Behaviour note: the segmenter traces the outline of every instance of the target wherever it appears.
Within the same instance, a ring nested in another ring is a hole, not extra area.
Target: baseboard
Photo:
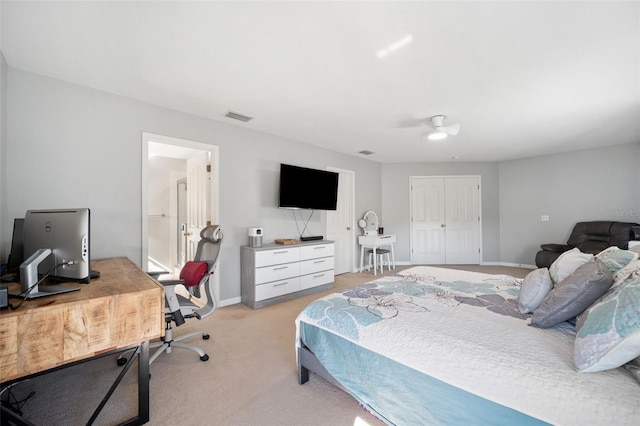
[[[227,299],[220,301],[220,302],[218,306],[221,307],[223,307],[237,304],[241,303],[241,297],[237,297],[233,298]]]
[[[507,262],[481,262],[480,265],[487,266],[498,266],[513,267],[529,269],[537,269],[537,266],[533,265],[524,264],[520,264]]]

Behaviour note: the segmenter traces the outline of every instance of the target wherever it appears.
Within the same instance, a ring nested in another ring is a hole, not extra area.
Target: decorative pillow
[[[553,283],[550,276],[548,268],[539,268],[527,274],[521,285],[518,300],[518,308],[520,312],[524,314],[532,312],[539,307],[543,300],[553,287]]]
[[[596,257],[603,261],[607,265],[614,276],[619,271],[629,264],[631,262],[638,259],[638,254],[632,251],[620,249],[618,246],[611,246],[596,254]]]
[[[582,253],[577,247],[561,254],[552,264],[549,269],[550,274],[554,285],[557,285],[572,273],[580,266],[590,261],[594,258],[593,254]]]
[[[631,278],[640,276],[640,260],[634,260],[613,275],[614,279],[613,287],[617,286]]]
[[[580,266],[570,275],[549,292],[540,306],[533,313],[531,324],[541,328],[548,328],[570,319],[582,313],[611,287],[613,280],[611,272],[605,264],[597,258]]]
[[[613,288],[600,300],[579,316],[576,326],[577,332],[574,347],[574,363],[577,369],[582,372],[596,372],[619,367],[640,355],[640,277],[634,277]]]

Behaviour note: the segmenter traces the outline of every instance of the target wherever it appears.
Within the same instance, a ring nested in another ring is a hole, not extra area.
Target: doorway
[[[193,241],[199,238],[199,229],[209,223],[219,223],[219,165],[218,146],[147,133],[143,133],[142,142],[142,268],[147,271],[156,270],[164,271],[172,275],[178,275],[182,265],[193,258]],[[191,206],[198,206],[198,212],[191,211]],[[189,233],[196,236],[189,239]],[[199,166],[206,161],[205,167]]]
[[[480,264],[481,253],[480,176],[449,176],[445,177],[410,177],[411,264]]]

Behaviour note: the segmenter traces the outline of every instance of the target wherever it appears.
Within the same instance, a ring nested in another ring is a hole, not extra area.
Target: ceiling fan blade
[[[453,124],[446,126],[443,127],[443,130],[447,133],[454,136],[458,134],[460,130],[461,126],[460,123],[453,123]]]

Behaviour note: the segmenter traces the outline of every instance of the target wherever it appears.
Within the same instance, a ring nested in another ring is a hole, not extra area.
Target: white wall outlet
[[[549,221],[550,219],[549,220],[549,215],[542,215],[541,217],[541,221]]]

